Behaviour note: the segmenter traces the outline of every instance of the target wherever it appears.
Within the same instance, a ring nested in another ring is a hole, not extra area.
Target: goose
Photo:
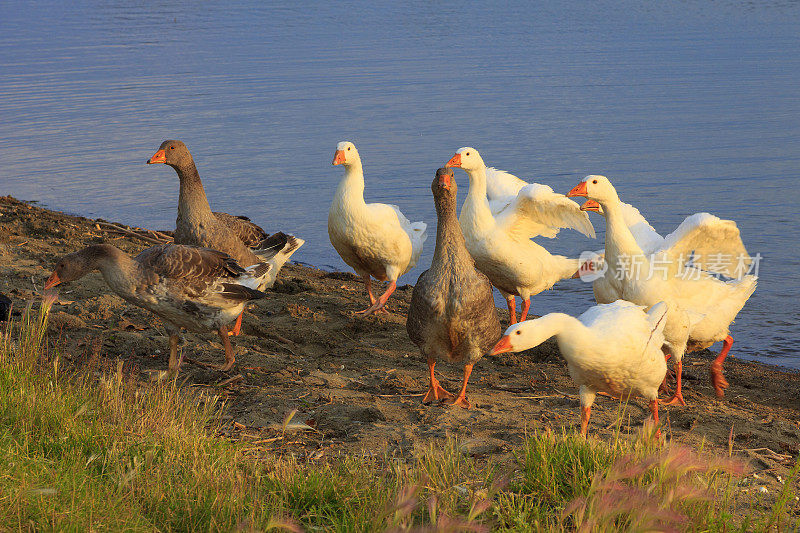
[[[147,164],[165,164],[175,169],[180,181],[179,201],[174,243],[205,247],[221,251],[229,255],[240,264],[246,267],[264,262],[272,265],[269,276],[265,277],[258,289],[263,290],[273,286],[282,267],[305,241],[296,237],[279,232],[270,236],[247,217],[235,216],[220,212],[212,212],[197,169],[190,152],[184,143],[178,140],[165,140],[151,158],[147,160]],[[230,334],[239,335],[242,318],[240,314]]]
[[[663,299],[670,309],[664,332],[668,354],[674,358],[677,381],[675,395],[665,403],[686,405],[681,392],[682,357],[685,352],[705,348],[719,341],[723,342],[723,348],[710,366],[710,377],[717,397],[722,398],[728,385],[721,367],[734,340],[730,333],[730,325],[756,288],[757,276],[740,274],[749,267],[750,261],[734,222],[720,219],[707,213],[698,213],[686,218],[677,229],[653,248],[648,246],[648,254],[643,250],[626,223],[621,201],[611,182],[605,176],[589,175],[569,192],[567,196],[582,196],[588,198],[583,210],[601,210],[606,219],[605,259],[608,269],[604,275],[604,291],[599,298],[620,297],[647,307]],[[714,272],[729,276],[737,275],[737,270],[740,278],[722,282],[708,272]],[[715,261],[715,257],[738,257],[736,262]],[[694,266],[686,267],[686,259],[692,255]]]
[[[572,228],[592,238],[596,235],[587,214],[580,211],[578,204],[555,192],[548,185],[528,184],[509,174],[503,173],[505,180],[492,180],[492,202],[487,197],[487,167],[475,148],[465,147],[458,150],[445,166],[465,169],[469,177],[469,191],[460,213],[459,220],[468,249],[477,266],[501,292],[507,302],[511,324],[517,322],[515,296],[520,296],[523,302],[520,320],[525,320],[530,308],[530,297],[550,288],[560,280],[572,277],[580,264],[579,260],[551,254],[543,247],[530,239],[537,236],[555,237],[561,228]],[[493,168],[492,175],[497,176],[500,172]]]
[[[622,299],[611,303],[594,306],[576,318],[562,313],[551,313],[534,320],[524,321],[509,327],[488,355],[527,350],[555,336],[560,351],[567,363],[570,376],[579,387],[581,411],[581,434],[586,436],[593,402],[598,391],[619,397],[640,396],[648,400],[654,422],[658,426],[658,389],[666,374],[666,362],[660,349],[664,341],[663,330],[666,324],[667,306],[663,301],[658,303],[645,312],[645,308]],[[658,429],[655,437],[661,437]]]
[[[128,254],[109,244],[92,245],[63,257],[59,260],[45,285],[45,289],[79,279],[93,270],[99,270],[110,289],[125,300],[149,311],[163,319],[168,332],[170,353],[169,370],[176,373],[181,365],[176,355],[180,328],[196,332],[217,331],[224,347],[226,364],[216,367],[223,371],[229,370],[235,362],[234,352],[229,339],[227,324],[241,313],[246,302],[265,297],[266,293],[256,290],[274,267],[269,263],[259,263],[245,270],[227,254],[211,249],[170,243],[149,248],[132,258]]]
[[[439,168],[431,186],[437,213],[437,232],[435,249],[431,267],[421,274],[413,290],[407,321],[407,331],[410,338],[420,349],[428,364],[430,377],[429,386],[422,403],[440,400],[468,409],[472,406],[466,396],[467,383],[474,365],[498,340],[501,332],[499,320],[492,295],[492,287],[487,277],[476,269],[467,249],[456,215],[457,186],[451,169]],[[450,361],[464,361],[464,373],[460,392],[457,397],[444,389],[434,375],[435,364],[440,357]]]
[[[656,256],[660,261],[671,255],[677,258],[685,258],[694,256],[692,264],[683,266],[694,276],[708,277],[708,273],[724,275],[728,277],[741,277],[741,270],[749,268],[750,260],[735,222],[721,219],[707,213],[700,213],[687,217],[678,228],[666,237],[662,237],[645,218],[638,209],[631,205],[620,201],[622,218],[638,245],[647,256]],[[591,278],[597,303],[610,303],[620,297],[620,283],[613,275],[603,276],[605,265],[603,249],[590,254],[575,277]],[[594,212],[604,215],[601,205],[593,200],[587,200],[581,207],[581,211]],[[710,260],[720,254],[733,258],[741,257],[745,260],[737,268],[737,263],[729,261],[725,262]],[[696,249],[699,245],[702,249]]]
[[[336,190],[329,210],[328,227],[330,242],[343,260],[363,279],[370,302],[369,306],[356,314],[368,315],[378,311],[385,312],[385,304],[396,288],[397,279],[417,264],[425,241],[427,225],[423,222],[410,222],[395,205],[376,203],[367,204],[364,200],[364,179],[362,163],[358,151],[352,142],[344,141],[337,144],[332,165],[343,165],[345,169],[344,175]],[[390,282],[385,292],[377,299],[372,295],[371,278]]]

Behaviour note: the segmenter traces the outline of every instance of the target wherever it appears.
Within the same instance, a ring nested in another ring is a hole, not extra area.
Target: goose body
[[[468,408],[470,404],[466,397],[466,386],[474,364],[491,348],[500,336],[500,325],[492,295],[492,287],[487,277],[476,269],[468,251],[456,215],[457,186],[451,169],[438,169],[432,188],[438,216],[436,246],[431,267],[421,274],[414,288],[407,321],[407,331],[412,341],[418,346],[425,357],[430,370],[430,386],[422,402],[427,403],[434,400],[451,400],[452,404]],[[454,396],[442,388],[434,375],[434,367],[438,359],[464,363],[464,376],[460,395]]]
[[[530,297],[550,288],[559,280],[572,277],[580,260],[552,254],[530,239],[537,236],[555,237],[561,228],[571,228],[593,238],[594,230],[586,214],[581,212],[577,204],[545,185],[529,184],[510,174],[494,169],[489,172],[479,153],[473,148],[466,147],[458,150],[446,166],[462,168],[467,172],[470,181],[469,192],[462,208],[459,219],[467,247],[477,267],[506,298],[512,323],[516,322],[516,308],[514,297],[519,296],[524,300],[520,320],[525,320],[530,306]],[[488,178],[489,174],[492,178],[490,189]]]
[[[672,403],[684,404],[680,386],[681,363],[684,352],[706,347],[718,341],[724,341],[723,349],[711,368],[712,383],[718,396],[722,397],[728,384],[722,373],[722,363],[732,344],[729,326],[756,288],[757,278],[751,275],[728,281],[720,281],[705,270],[727,275],[734,274],[735,264],[712,264],[713,255],[741,256],[745,266],[749,266],[749,259],[734,222],[722,220],[707,213],[700,213],[689,217],[671,234],[659,242],[654,229],[646,241],[637,239],[629,227],[630,217],[626,223],[625,209],[610,181],[603,176],[588,176],[570,192],[569,196],[585,196],[590,199],[583,207],[588,210],[600,210],[606,219],[605,261],[608,267],[603,280],[599,280],[600,291],[595,285],[595,295],[599,302],[617,296],[641,305],[650,306],[663,300],[670,309],[664,332],[668,351],[675,358],[678,383]],[[686,268],[685,263],[693,252],[698,259],[695,266]],[[646,252],[640,242],[648,247]]]
[[[416,265],[427,237],[426,231],[427,225],[423,222],[410,222],[402,213],[397,206],[379,203],[367,204],[364,200],[364,179],[362,163],[356,147],[351,142],[339,142],[332,164],[345,166],[345,174],[337,188],[329,210],[328,231],[331,243],[343,260],[364,280],[370,300],[370,306],[360,313],[367,314],[382,310],[396,286],[397,278]],[[391,282],[385,293],[377,299],[372,295],[371,278]]]
[[[195,332],[218,331],[225,347],[227,364],[221,368],[228,371],[234,361],[233,351],[228,338],[227,325],[242,313],[246,301],[262,298],[266,295],[257,289],[273,267],[267,263],[259,263],[247,269],[243,268],[227,254],[211,249],[175,244],[165,244],[147,249],[133,258],[110,244],[93,245],[63,257],[57,264],[45,287],[50,288],[64,282],[76,280],[93,270],[99,270],[110,289],[128,302],[148,310],[163,319],[170,336],[170,369],[176,372],[179,366],[176,353],[179,329],[183,328]]]
[[[492,351],[493,354],[529,349],[540,344],[551,337],[555,337],[562,355],[567,362],[570,376],[580,388],[580,399],[582,410],[582,432],[585,436],[592,405],[597,392],[604,392],[618,397],[639,396],[648,399],[656,424],[658,420],[657,398],[658,389],[666,374],[666,363],[661,350],[664,341],[663,330],[666,323],[667,305],[661,301],[645,312],[645,307],[622,300],[592,307],[577,318],[561,313],[551,313],[537,319],[510,326]]]

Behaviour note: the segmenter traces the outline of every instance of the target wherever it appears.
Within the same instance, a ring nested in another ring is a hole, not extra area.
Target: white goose
[[[516,323],[515,295],[524,299],[520,319],[524,321],[530,309],[530,297],[550,288],[558,281],[572,276],[580,265],[578,260],[552,254],[530,239],[537,236],[555,237],[561,228],[572,228],[594,239],[595,233],[587,215],[581,212],[578,205],[561,194],[556,193],[547,185],[529,184],[507,173],[491,168],[491,202],[487,197],[487,168],[479,153],[473,148],[466,147],[458,150],[445,166],[462,168],[469,176],[469,191],[459,217],[467,247],[477,266],[502,293],[507,302],[511,323]]]
[[[718,341],[724,341],[722,350],[710,367],[711,380],[718,397],[722,397],[728,385],[722,371],[722,364],[734,340],[729,333],[729,326],[756,288],[757,278],[751,274],[724,283],[707,273],[712,272],[733,276],[739,268],[747,270],[750,261],[734,222],[719,219],[707,213],[700,213],[690,216],[672,233],[660,242],[651,234],[647,251],[640,245],[629,227],[631,213],[626,222],[625,209],[614,188],[605,176],[588,176],[567,195],[590,198],[582,209],[598,211],[598,204],[607,221],[605,256],[608,269],[594,292],[599,303],[614,298],[623,298],[647,307],[663,300],[668,304],[670,311],[664,332],[668,351],[675,359],[677,382],[675,394],[668,403],[685,404],[681,391],[682,356],[687,351],[693,351],[707,347]],[[695,267],[686,267],[686,259],[693,255]],[[725,257],[734,259],[727,262],[714,260]]]
[[[741,277],[741,270],[748,270],[751,261],[741,238],[739,230],[734,221],[720,219],[707,213],[697,213],[686,218],[676,229],[666,237],[662,237],[635,207],[620,201],[623,221],[646,256],[653,257],[658,264],[675,258],[684,263],[684,267],[695,277],[710,277],[708,273],[724,275],[728,277]],[[612,275],[602,275],[605,265],[603,249],[593,253],[596,255],[582,264],[579,274],[592,273],[594,294],[598,303],[610,303],[620,298],[621,290],[620,282]],[[581,211],[592,211],[604,216],[602,206],[593,200],[587,200],[581,207]],[[713,261],[713,257],[719,258],[720,254],[734,261]],[[686,265],[684,260],[690,257],[694,259],[690,265]],[[737,263],[739,256],[743,259],[742,264]]]
[[[666,322],[667,305],[663,303],[656,304],[645,314],[644,307],[622,300],[592,307],[577,318],[561,313],[550,313],[538,319],[518,323],[509,327],[490,353],[492,355],[512,351],[517,352],[537,346],[555,335],[561,354],[567,362],[570,375],[579,387],[581,410],[581,434],[586,435],[592,406],[597,392],[605,392],[618,397],[641,396],[648,400],[654,421],[658,425],[658,389],[666,374],[666,364],[661,348],[664,342],[663,330]]]
[[[401,212],[397,206],[378,203],[367,204],[364,200],[364,179],[361,159],[353,142],[338,142],[332,165],[345,165],[345,174],[337,189],[329,211],[328,230],[330,241],[343,260],[363,278],[371,305],[358,313],[364,315],[383,310],[388,299],[395,290],[398,277],[414,267],[418,261],[426,238],[426,224],[422,222],[411,223]],[[371,291],[371,277],[390,283],[383,295],[376,299]]]

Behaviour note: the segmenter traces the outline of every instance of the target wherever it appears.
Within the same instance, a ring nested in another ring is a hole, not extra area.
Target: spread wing
[[[538,184],[532,184],[522,187],[517,195],[507,207],[495,215],[497,226],[519,239],[531,238],[536,236],[555,237],[561,228],[571,228],[591,238],[595,238],[594,229],[588,217],[587,213],[580,211],[579,205],[563,195],[555,192],[549,186]]]
[[[509,203],[528,182],[525,181],[507,172],[491,167],[486,167],[487,198],[491,202],[502,199],[506,199]]]
[[[261,227],[252,222],[249,218],[242,216],[235,216],[221,212],[214,212],[213,214],[219,222],[228,227],[247,247],[254,247],[269,236]]]
[[[658,252],[666,253],[674,262],[693,258],[693,265],[705,271],[730,277],[740,277],[746,273],[752,261],[742,241],[738,227],[734,221],[721,219],[708,213],[697,213],[686,218],[677,229],[666,237]]]

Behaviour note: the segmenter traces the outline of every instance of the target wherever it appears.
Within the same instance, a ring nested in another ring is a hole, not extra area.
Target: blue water
[[[759,288],[733,325],[734,355],[800,368],[800,262],[798,258],[800,137],[800,6],[797,2],[588,2],[571,5],[512,2],[496,8],[440,2],[298,3],[294,5],[116,2],[3,2],[0,12],[0,193],[39,201],[52,208],[167,230],[174,224],[178,183],[171,168],[143,164],[165,138],[182,138],[192,151],[215,209],[247,215],[268,229],[290,231],[308,241],[294,258],[321,267],[345,268],[326,238],[327,205],[343,170],[329,165],[338,140],[354,140],[364,160],[368,200],[397,203],[411,220],[427,220],[431,236],[419,267],[400,280],[412,284],[432,256],[435,218],[429,187],[434,172],[462,145],[476,146],[489,164],[567,192],[586,173],[609,175],[623,199],[639,207],[661,233],[671,232],[687,215],[703,210],[737,221],[749,251],[762,254]],[[563,311],[578,314],[592,304],[590,287],[573,279],[533,299],[533,313]],[[576,255],[582,250],[602,248],[604,222],[597,216],[598,242],[570,232],[542,243],[555,252]],[[466,174],[457,172],[461,200],[467,188]]]

